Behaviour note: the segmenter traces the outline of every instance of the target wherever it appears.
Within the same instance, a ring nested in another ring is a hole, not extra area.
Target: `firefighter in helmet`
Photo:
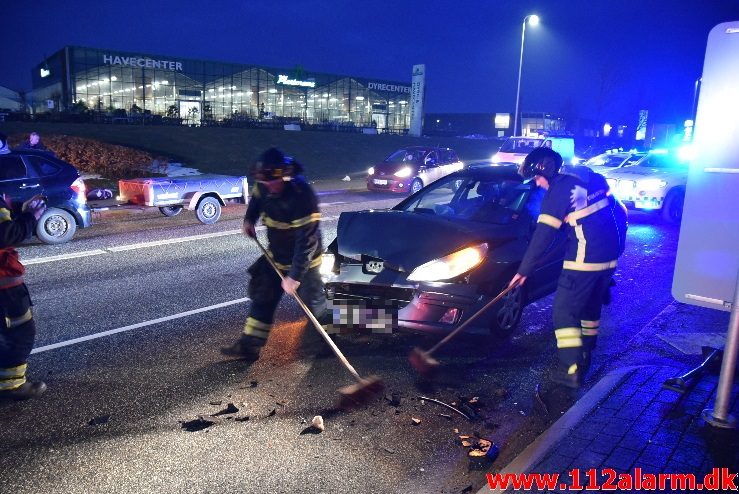
[[[563,158],[551,148],[541,147],[529,153],[519,168],[519,174],[526,180],[534,179],[537,185],[546,191],[542,201],[536,228],[524,257],[510,284],[523,283],[534,270],[537,263],[560,229],[566,229],[565,258],[553,304],[553,323],[557,344],[558,366],[551,378],[554,383],[578,389],[589,367],[599,330],[602,306],[608,295],[618,257],[623,253],[626,230],[626,209],[610,194],[608,185],[603,176],[587,169],[578,174],[560,173]]]
[[[245,216],[242,231],[247,237],[256,238],[255,227],[259,219],[267,229],[268,253],[285,279],[280,278],[263,255],[248,270],[250,277],[247,293],[252,301],[249,314],[240,337],[232,346],[222,349],[223,354],[256,360],[270,333],[273,323],[275,311],[284,291],[293,296],[296,292],[319,320],[325,322],[328,316],[325,294],[320,272],[322,249],[321,235],[319,227],[320,215],[317,196],[302,175],[302,166],[276,148],[270,148],[261,155],[253,170],[254,183]]]

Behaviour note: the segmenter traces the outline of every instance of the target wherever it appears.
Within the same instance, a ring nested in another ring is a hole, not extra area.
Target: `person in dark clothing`
[[[262,154],[254,170],[254,183],[245,216],[242,231],[248,237],[256,238],[255,227],[259,219],[267,227],[268,251],[271,257],[284,276],[282,281],[263,255],[248,269],[250,276],[248,291],[252,304],[241,336],[235,344],[222,350],[223,354],[257,359],[261,349],[266,342],[273,324],[275,310],[284,292],[293,295],[297,293],[317,319],[325,321],[328,312],[323,284],[320,274],[320,265],[323,251],[319,227],[320,215],[317,196],[301,174],[302,166],[275,148],[270,148]]]
[[[0,398],[25,399],[40,396],[46,389],[45,383],[26,381],[27,359],[31,352],[35,338],[35,325],[31,309],[32,303],[23,276],[25,270],[14,247],[32,236],[38,221],[47,208],[41,196],[35,196],[23,204],[18,215],[13,215],[11,200],[3,194],[0,198],[0,307],[3,316],[0,322]],[[6,137],[0,133],[0,154],[7,154]]]
[[[35,132],[33,132],[29,135],[29,139],[25,141],[21,148],[28,149],[45,151],[49,151],[48,149],[41,141],[39,134]]]
[[[577,175],[561,173],[562,157],[550,148],[540,147],[531,152],[519,168],[519,173],[526,179],[535,179],[537,185],[546,191],[541,204],[541,210],[532,239],[517,272],[509,284],[522,283],[532,274],[537,262],[562,227],[568,231],[565,258],[553,304],[553,320],[558,352],[558,366],[551,378],[553,382],[572,388],[578,388],[590,365],[592,353],[597,339],[603,302],[607,297],[618,258],[624,250],[626,227],[626,209],[610,193],[605,177],[587,169]]]

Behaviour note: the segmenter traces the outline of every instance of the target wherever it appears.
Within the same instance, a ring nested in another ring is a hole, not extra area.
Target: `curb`
[[[541,434],[504,468],[499,472],[502,476],[508,473],[515,474],[529,473],[548,453],[555,446],[597,406],[608,396],[611,391],[618,386],[635,370],[644,366],[630,366],[612,371],[600,380],[563,415]],[[493,490],[485,484],[476,494],[500,493],[508,491],[498,488]]]

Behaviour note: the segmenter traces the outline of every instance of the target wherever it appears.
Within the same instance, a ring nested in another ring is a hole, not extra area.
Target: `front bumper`
[[[381,177],[375,176],[371,176],[367,178],[367,189],[373,191],[386,191],[398,193],[407,193],[410,189],[410,179],[398,179],[391,176],[385,176]]]
[[[449,332],[480,306],[482,299],[477,292],[477,286],[457,283],[412,283],[407,281],[404,274],[385,271],[380,276],[365,274],[361,265],[343,265],[341,274],[326,281],[327,298],[334,311],[334,325],[344,332],[368,329],[375,333],[389,333],[396,329],[404,329],[423,332],[442,333]]]

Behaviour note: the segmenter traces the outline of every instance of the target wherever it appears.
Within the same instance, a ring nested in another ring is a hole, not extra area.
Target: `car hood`
[[[401,169],[407,166],[412,168],[414,175],[418,168],[418,164],[412,163],[401,163],[403,164],[385,162],[381,162],[374,165],[375,173],[376,176],[392,175]]]
[[[345,212],[340,215],[337,232],[338,254],[360,260],[362,255],[382,259],[392,268],[408,272],[420,265],[454,252],[464,247],[487,242],[490,249],[514,239],[515,234],[510,226],[498,225],[485,225],[478,223],[462,223],[431,214],[415,213],[393,210]]]
[[[659,178],[675,176],[687,176],[688,169],[670,168],[671,169],[634,166],[636,167],[625,167],[613,169],[606,171],[598,171],[607,178],[612,178],[628,180],[638,180],[646,178]]]

